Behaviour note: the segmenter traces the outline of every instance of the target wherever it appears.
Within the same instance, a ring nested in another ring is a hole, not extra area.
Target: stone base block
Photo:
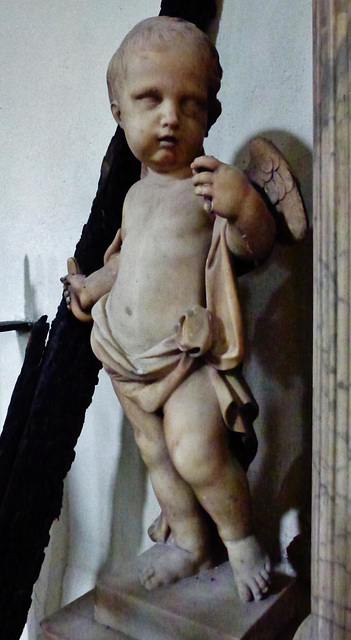
[[[148,591],[140,584],[139,573],[161,554],[167,553],[167,546],[158,544],[139,557],[117,575],[107,575],[101,578],[96,588],[95,617],[97,621],[131,636],[137,640],[272,640],[281,636],[283,631],[296,620],[296,630],[302,620],[308,613],[308,596],[305,590],[292,579],[285,575],[276,575],[271,594],[263,601],[252,603],[242,603],[239,599],[229,563],[227,562],[215,569],[206,571],[171,585]]]
[[[47,640],[133,640],[121,632],[118,632],[98,623],[94,619],[94,592],[93,590],[50,616],[41,623],[43,637]]]

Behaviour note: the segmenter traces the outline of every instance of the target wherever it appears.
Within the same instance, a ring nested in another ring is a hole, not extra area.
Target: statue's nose
[[[169,100],[164,102],[162,106],[161,123],[163,127],[176,128],[179,124],[179,109],[177,103],[174,101]]]

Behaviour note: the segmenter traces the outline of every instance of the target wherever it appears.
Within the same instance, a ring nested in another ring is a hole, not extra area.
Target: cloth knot
[[[199,305],[195,305],[183,313],[175,327],[175,331],[174,338],[178,347],[182,352],[186,352],[193,357],[199,357],[205,354],[211,348],[213,339],[213,318],[211,312]]]

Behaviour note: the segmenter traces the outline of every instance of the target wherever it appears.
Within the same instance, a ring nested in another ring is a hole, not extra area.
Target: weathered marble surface
[[[96,622],[93,617],[94,609],[94,595],[92,591],[83,596],[48,618],[42,623],[43,635],[44,640],[134,640],[120,632],[116,631]],[[295,619],[284,631],[283,633],[276,636],[275,631],[275,623],[271,629],[271,637],[277,640],[292,640],[298,623]],[[260,640],[261,636],[255,635],[255,640]],[[162,640],[170,640],[167,634]],[[147,634],[142,637],[147,638]]]
[[[350,355],[350,294],[351,272],[350,211],[350,39],[351,4],[346,0],[314,0],[315,65],[315,153],[314,176],[314,235],[315,249],[314,268],[314,393],[312,527],[312,615],[299,630],[295,640],[345,640],[351,638],[351,511],[350,438],[351,434],[350,405],[351,364]]]
[[[231,569],[228,562],[215,569],[203,572],[174,584],[151,591],[146,591],[140,584],[139,573],[156,556],[165,552],[165,545],[157,544],[135,560],[117,576],[109,575],[100,579],[96,589],[95,617],[99,622],[124,632],[138,640],[232,640],[273,640],[285,629],[290,622],[295,620],[295,629],[308,611],[308,597],[303,588],[292,579],[283,575],[276,576],[273,592],[266,600],[253,603],[244,603],[240,601],[236,591]]]
[[[43,621],[41,624],[43,636],[46,640],[132,640],[122,633],[110,629],[103,625],[101,625],[94,620],[94,592],[91,591]]]

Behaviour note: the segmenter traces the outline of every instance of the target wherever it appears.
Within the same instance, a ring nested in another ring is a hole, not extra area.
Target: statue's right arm
[[[113,242],[108,248],[104,257],[104,266],[100,269],[87,276],[83,275],[75,258],[69,258],[67,262],[68,274],[60,279],[64,286],[64,295],[67,307],[74,314],[76,318],[83,322],[92,322],[91,310],[95,303],[104,295],[110,291],[116,279],[118,270],[119,258],[119,252],[121,244],[121,235],[119,230]]]

